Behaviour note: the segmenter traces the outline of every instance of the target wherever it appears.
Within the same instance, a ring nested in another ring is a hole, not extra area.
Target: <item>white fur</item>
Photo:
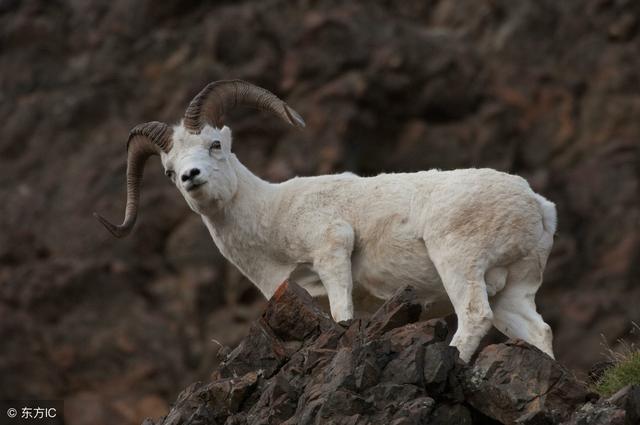
[[[489,169],[469,169],[380,175],[366,179],[350,173],[293,179],[279,184],[265,182],[246,169],[231,151],[231,131],[226,127],[220,130],[207,126],[200,135],[189,134],[181,125],[175,127],[172,151],[162,155],[163,166],[175,171],[175,183],[192,209],[200,214],[221,253],[236,266],[269,298],[286,278],[293,278],[313,295],[328,295],[332,315],[337,322],[353,318],[352,288],[357,286],[382,299],[388,298],[400,287],[411,284],[434,315],[447,313],[452,307],[458,318],[458,328],[451,343],[459,349],[461,358],[467,362],[492,324],[510,337],[523,338],[553,357],[551,330],[536,311],[534,297],[540,285],[556,226],[555,205],[533,192],[523,178]],[[186,190],[179,176],[194,167],[202,170],[196,182],[204,184],[192,192]],[[221,142],[221,150],[208,150],[215,139]]]

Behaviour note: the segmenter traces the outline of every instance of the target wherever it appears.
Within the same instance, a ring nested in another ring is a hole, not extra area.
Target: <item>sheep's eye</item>
[[[173,179],[174,173],[175,172],[171,170],[167,170],[166,169],[165,174],[169,179]]]
[[[218,140],[214,140],[212,144],[209,149],[210,153],[213,150],[220,150],[221,148],[221,142]]]

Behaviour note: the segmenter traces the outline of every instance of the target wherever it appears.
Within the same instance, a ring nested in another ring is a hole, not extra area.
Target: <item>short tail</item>
[[[537,201],[540,206],[542,217],[543,227],[545,231],[552,235],[555,234],[557,226],[557,215],[556,208],[554,203],[549,201],[540,195],[534,194]]]

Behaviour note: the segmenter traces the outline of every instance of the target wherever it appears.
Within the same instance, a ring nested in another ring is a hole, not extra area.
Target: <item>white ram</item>
[[[459,349],[461,358],[467,362],[492,324],[509,337],[525,339],[552,357],[552,331],[537,312],[534,297],[539,288],[556,227],[556,206],[531,190],[525,179],[490,169],[469,169],[381,175],[365,178],[350,173],[293,179],[273,185],[252,174],[232,152],[231,130],[222,124],[223,114],[240,103],[272,112],[291,124],[303,128],[303,118],[270,92],[245,82],[235,80],[210,83],[192,100],[181,123],[172,128],[159,122],[141,124],[133,129],[128,140],[127,197],[126,217],[122,225],[116,227],[98,215],[99,220],[118,238],[128,234],[135,221],[144,162],[150,155],[159,154],[166,171],[193,210],[200,215],[221,253],[249,278],[269,298],[283,280],[291,277],[315,296],[327,294],[333,318],[339,322],[353,317],[352,288],[356,286],[379,298],[386,299],[398,288],[410,284],[433,314],[444,314],[454,309],[459,323],[451,344]]]

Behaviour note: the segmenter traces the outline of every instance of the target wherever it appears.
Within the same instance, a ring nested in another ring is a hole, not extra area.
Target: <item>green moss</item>
[[[627,385],[632,384],[640,384],[640,351],[635,351],[630,353],[618,361],[611,367],[605,371],[600,381],[596,384],[595,389],[600,395],[607,397],[613,394]]]

